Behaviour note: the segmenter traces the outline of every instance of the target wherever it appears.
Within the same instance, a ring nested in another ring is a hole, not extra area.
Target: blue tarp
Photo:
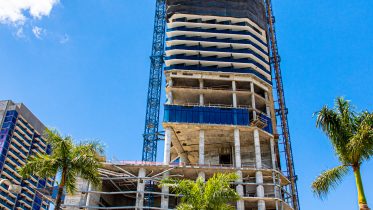
[[[222,108],[210,107],[191,107],[183,106],[165,105],[164,117],[164,121],[167,122],[191,123],[210,124],[217,124],[240,125],[248,125],[250,121],[249,118],[249,114],[247,109]]]
[[[164,122],[188,123],[203,124],[210,124],[233,125],[243,125],[241,126],[249,125],[251,121],[248,109],[230,108],[207,107],[195,106],[186,106],[168,105],[164,105]],[[260,116],[268,125],[262,129],[268,132],[273,133],[271,118],[261,113]]]

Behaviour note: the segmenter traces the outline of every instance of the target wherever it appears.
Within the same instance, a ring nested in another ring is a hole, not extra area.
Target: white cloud
[[[0,0],[0,23],[6,24],[10,24],[21,25],[30,17],[36,19],[40,19],[44,16],[49,16],[50,13],[53,7],[54,6],[59,3],[59,0]]]
[[[35,37],[39,39],[42,39],[42,35],[45,34],[46,30],[42,28],[35,26],[32,28],[32,31]]]

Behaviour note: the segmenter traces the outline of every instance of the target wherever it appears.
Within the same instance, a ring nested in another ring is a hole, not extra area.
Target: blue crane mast
[[[273,14],[272,4],[271,0],[264,0],[265,4],[266,14],[267,17],[268,35],[270,47],[271,67],[273,72],[274,84],[276,89],[277,97],[276,101],[278,109],[276,109],[276,114],[277,118],[280,123],[281,127],[281,132],[279,136],[279,142],[283,145],[285,156],[286,166],[287,170],[286,172],[289,179],[291,183],[290,186],[290,194],[291,200],[294,210],[300,210],[299,198],[297,184],[297,176],[295,172],[293,157],[293,153],[291,145],[291,141],[289,129],[288,116],[288,110],[286,106],[285,99],[284,89],[282,79],[282,74],[280,64],[281,61],[278,48],[276,32],[275,25],[275,18]]]
[[[156,161],[158,136],[159,136],[159,116],[160,110],[161,88],[162,84],[163,64],[163,60],[165,40],[166,14],[166,5],[165,0],[156,0],[156,6],[154,26],[152,49],[150,71],[148,88],[146,113],[144,134],[143,137],[144,138],[142,160],[152,162]]]

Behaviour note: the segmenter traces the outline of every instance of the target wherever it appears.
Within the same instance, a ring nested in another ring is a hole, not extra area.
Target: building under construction
[[[196,180],[199,176],[207,180],[216,173],[237,173],[240,179],[231,184],[242,198],[234,205],[241,210],[299,210],[294,169],[286,117],[287,113],[284,101],[276,40],[270,2],[259,0],[157,0],[156,22],[154,36],[158,43],[153,45],[152,66],[149,88],[147,116],[144,139],[144,150],[143,161],[133,162],[120,161],[114,162],[106,162],[100,172],[104,183],[99,192],[83,180],[79,181],[79,193],[66,197],[64,205],[66,209],[175,209],[181,199],[166,187],[158,187],[159,180],[168,177]],[[155,162],[155,152],[159,134],[158,129],[159,109],[152,110],[160,99],[155,89],[159,88],[162,72],[156,72],[160,67],[165,75],[166,83],[165,90],[167,101],[164,105],[163,127],[165,144],[163,162]]]

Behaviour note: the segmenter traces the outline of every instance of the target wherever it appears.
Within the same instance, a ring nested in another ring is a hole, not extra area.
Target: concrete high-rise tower
[[[180,177],[194,180],[202,176],[206,181],[216,173],[237,173],[240,179],[232,185],[241,197],[235,207],[240,210],[294,210],[293,193],[286,191],[292,182],[280,169],[281,161],[278,143],[279,134],[276,129],[276,114],[273,94],[270,45],[267,21],[266,6],[262,0],[166,0],[166,31],[164,67],[167,101],[164,105],[164,113],[163,126],[165,133],[164,157],[162,162],[128,161],[114,161],[105,163],[100,171],[103,178],[102,192],[95,191],[86,181],[81,181],[81,193],[66,198],[65,206],[71,208],[84,208],[95,207],[143,209],[174,209],[181,200],[166,187],[158,188],[157,184],[160,179],[167,177]],[[145,144],[144,148],[145,154],[153,154],[154,148],[154,141],[150,146]],[[155,103],[155,98],[150,94],[150,102]],[[158,87],[159,82],[149,84]],[[155,124],[147,122],[153,129]],[[162,15],[162,8],[156,17]],[[156,26],[163,26],[156,20]],[[152,58],[152,64],[156,58]]]
[[[239,183],[236,187],[237,191],[244,199],[237,203],[237,209],[277,209],[284,197],[280,186],[290,183],[279,170],[278,149],[274,130],[276,121],[272,91],[271,71],[266,26],[265,6],[261,0],[221,0],[211,1],[195,0],[189,1],[167,0],[167,29],[165,66],[167,101],[163,126],[165,130],[164,164],[176,162],[187,165],[197,165],[202,168],[216,166],[205,171],[201,170],[198,174],[207,178],[216,172],[220,172],[222,168],[234,168],[240,177]]]

